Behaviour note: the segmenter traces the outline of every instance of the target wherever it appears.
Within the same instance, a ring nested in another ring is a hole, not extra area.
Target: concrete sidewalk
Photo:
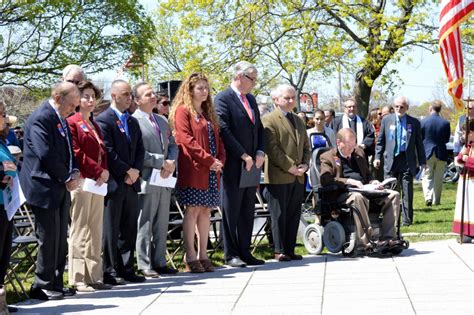
[[[474,314],[473,295],[474,245],[466,244],[460,245],[454,240],[415,243],[399,256],[391,258],[363,258],[355,259],[345,258],[340,255],[308,256],[301,261],[283,262],[269,261],[263,266],[241,269],[220,268],[215,273],[197,274],[180,273],[176,276],[150,280],[142,284],[132,284],[90,294],[80,294],[64,300],[43,302],[36,300],[30,300],[19,305],[21,314],[181,314],[185,313],[202,314],[366,314],[374,313],[393,314]]]

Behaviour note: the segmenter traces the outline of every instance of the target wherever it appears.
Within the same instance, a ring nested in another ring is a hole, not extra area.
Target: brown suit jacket
[[[343,177],[343,171],[342,164],[338,155],[337,154],[337,148],[334,148],[322,154],[320,158],[321,162],[320,182],[322,186],[332,185],[336,184],[342,188],[346,185],[347,179]],[[372,180],[369,169],[367,161],[364,152],[361,148],[357,147],[352,154],[355,158],[362,176],[363,178],[363,184],[368,184]]]
[[[304,122],[296,115],[292,112],[296,127],[296,131],[280,109],[276,109],[263,117],[262,121],[264,128],[265,150],[266,154],[264,176],[264,183],[269,184],[287,184],[295,182],[295,176],[287,171],[294,165],[298,165],[304,163],[308,165],[310,160],[311,152]],[[304,182],[304,176],[299,176],[298,181],[303,184]]]

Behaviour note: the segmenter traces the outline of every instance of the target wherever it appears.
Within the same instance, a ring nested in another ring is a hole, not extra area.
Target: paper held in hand
[[[162,178],[160,174],[160,170],[156,169],[153,169],[150,179],[150,185],[158,186],[163,187],[174,188],[176,184],[177,178],[170,175],[166,178]]]
[[[382,186],[384,187],[382,188],[391,188],[386,186],[389,185],[391,185],[397,181],[397,179],[393,177],[389,177],[391,178],[387,178],[382,182],[378,185],[372,184],[367,184],[363,186],[362,190],[370,191],[375,190],[380,190],[379,187]]]
[[[17,175],[12,180],[12,181],[3,191],[3,198],[5,210],[7,214],[8,220],[11,221],[17,210],[19,208],[27,201],[23,193]]]
[[[106,196],[107,194],[107,185],[108,184],[104,183],[100,186],[97,186],[96,181],[94,181],[94,180],[86,177],[83,183],[82,190],[88,192],[96,194],[102,196]]]

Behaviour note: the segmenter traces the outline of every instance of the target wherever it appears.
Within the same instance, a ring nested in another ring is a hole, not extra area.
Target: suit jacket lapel
[[[406,150],[408,150],[408,145],[410,141],[413,125],[411,121],[411,118],[407,113],[406,118],[406,127],[407,137],[406,146]]]
[[[235,104],[249,121],[249,122],[253,124],[246,110],[239,97],[232,88],[228,88],[230,89],[231,96]],[[250,107],[252,108],[252,107],[249,102]]]
[[[297,140],[294,128],[291,125],[291,124],[280,109],[275,109],[276,114],[280,121],[282,126],[290,133],[292,139],[297,143]]]

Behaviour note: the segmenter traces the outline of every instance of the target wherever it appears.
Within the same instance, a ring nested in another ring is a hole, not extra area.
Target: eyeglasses
[[[394,105],[394,108],[404,109],[406,107],[403,105]]]
[[[80,81],[76,80],[65,80],[68,82],[72,83],[76,85],[78,85]]]
[[[161,105],[166,107],[170,105],[170,102],[168,101],[164,101],[159,103],[161,104]]]
[[[246,78],[253,82],[256,82],[257,78],[253,78],[246,74],[243,74]]]

